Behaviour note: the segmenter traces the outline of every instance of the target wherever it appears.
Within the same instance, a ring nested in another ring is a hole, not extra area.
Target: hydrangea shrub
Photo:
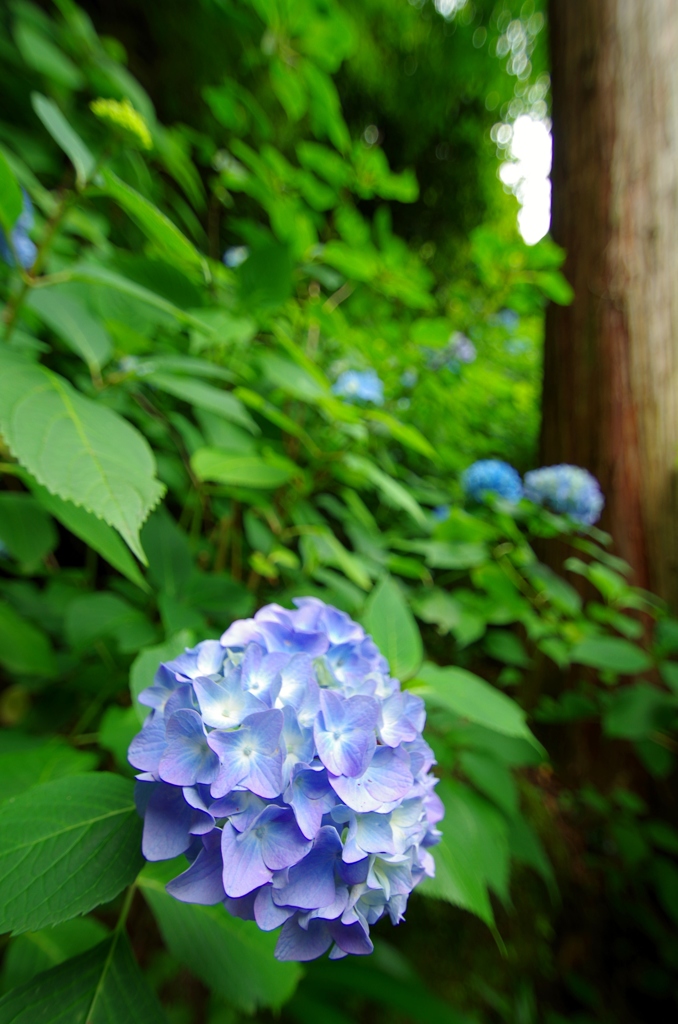
[[[492,494],[502,498],[512,503],[517,503],[523,495],[523,488],[520,476],[514,468],[504,461],[493,459],[475,461],[464,473],[461,479],[463,490],[472,501],[482,502],[487,494]]]
[[[8,240],[4,231],[0,228],[0,258],[12,268],[15,264],[15,257],[21,267],[27,269],[31,267],[35,261],[37,254],[37,247],[29,236],[29,232],[32,228],[34,223],[33,205],[26,191],[22,188],[23,206],[22,211],[17,219],[11,232],[11,240]]]
[[[371,952],[370,926],[387,913],[395,925],[402,920],[410,891],[435,868],[429,848],[438,841],[443,808],[434,791],[433,753],[421,736],[426,716],[422,699],[401,689],[372,639],[347,615],[315,598],[299,598],[293,611],[269,604],[251,619],[235,621],[218,641],[207,640],[158,669],[154,685],[141,693],[140,702],[153,709],[129,749],[129,760],[140,772],[137,790],[138,806],[144,818],[143,851],[148,861],[165,860],[185,852],[191,865],[167,886],[177,900],[206,904],[224,903],[232,913],[270,931],[282,925],[275,956],[283,960],[310,960],[329,950],[332,958]]]
[[[378,405],[382,405],[384,401],[384,394],[383,383],[375,371],[371,369],[366,371],[348,370],[340,374],[332,389],[333,393],[350,401],[356,399]]]
[[[545,505],[555,512],[568,515],[585,525],[592,525],[599,520],[604,504],[604,497],[597,479],[585,469],[573,465],[561,464],[531,471],[525,474],[525,496],[535,503]]]

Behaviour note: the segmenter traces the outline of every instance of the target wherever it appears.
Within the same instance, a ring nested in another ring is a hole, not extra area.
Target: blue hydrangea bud
[[[383,384],[375,371],[371,369],[366,371],[347,370],[340,375],[332,388],[333,393],[350,401],[357,399],[378,405],[382,405],[384,401],[384,395]]]
[[[295,611],[269,604],[251,619],[235,621],[218,641],[207,640],[157,669],[154,685],[140,693],[139,702],[153,709],[129,749],[130,763],[139,770],[136,801],[144,820],[142,851],[148,860],[164,860],[185,853],[191,865],[166,886],[178,900],[203,904],[224,903],[228,910],[268,931],[282,926],[275,953],[280,960],[311,960],[331,948],[330,957],[371,953],[370,926],[387,913],[394,924],[402,920],[410,891],[435,868],[429,848],[438,841],[443,806],[434,792],[433,753],[421,736],[426,716],[422,699],[402,689],[372,639],[347,615],[315,598],[298,598]]]
[[[477,502],[482,502],[487,494],[498,496],[512,503],[518,502],[522,496],[523,490],[520,476],[514,468],[502,460],[489,459],[475,462],[462,475],[462,486],[468,497]]]
[[[584,524],[591,525],[599,520],[604,504],[604,498],[597,479],[585,469],[567,464],[560,464],[531,471],[525,474],[525,496],[535,503],[544,505],[558,513],[567,515]]]
[[[10,245],[4,232],[0,228],[0,258],[12,268],[15,264],[13,248],[20,265],[25,269],[30,268],[36,260],[37,248],[28,235],[34,223],[33,207],[27,192],[22,188],[23,202],[23,208],[12,229]]]

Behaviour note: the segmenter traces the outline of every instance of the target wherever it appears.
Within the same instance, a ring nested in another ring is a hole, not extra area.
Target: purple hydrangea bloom
[[[268,931],[282,926],[275,954],[281,960],[309,960],[329,950],[332,958],[371,952],[370,926],[387,914],[395,924],[402,920],[410,891],[435,869],[429,848],[438,841],[442,806],[434,791],[433,754],[421,736],[425,720],[424,702],[388,675],[388,664],[364,629],[345,614],[315,598],[298,598],[294,611],[269,604],[251,619],[235,621],[218,641],[206,641],[159,667],[154,683],[138,699],[152,710],[129,748],[129,760],[138,769],[137,804],[144,821],[142,848],[147,860],[164,860],[185,853],[190,866],[167,885],[168,892],[181,901],[210,905],[223,902],[230,912]]]
[[[383,383],[373,368],[365,371],[348,370],[340,374],[331,391],[336,395],[351,400],[357,399],[378,405],[382,405],[384,401]]]
[[[561,514],[566,514],[585,525],[591,525],[599,520],[604,504],[604,498],[597,479],[585,469],[567,464],[560,464],[531,471],[525,474],[525,496],[535,503],[544,505]]]
[[[511,503],[517,503],[523,495],[523,489],[520,476],[514,468],[507,463],[500,460],[490,459],[474,462],[462,475],[462,486],[468,497],[477,502],[482,502],[488,493],[502,498]]]
[[[22,188],[23,202],[23,210],[17,219],[11,232],[11,246],[4,232],[0,228],[0,258],[11,267],[15,265],[14,252],[19,263],[24,269],[30,268],[35,261],[37,254],[37,248],[28,235],[34,223],[33,207],[27,192]]]

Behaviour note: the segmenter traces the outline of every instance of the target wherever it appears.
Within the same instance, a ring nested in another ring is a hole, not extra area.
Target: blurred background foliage
[[[214,910],[177,904],[164,894],[162,870],[144,868],[127,924],[131,947],[171,1023],[225,1024],[242,1019],[300,1021],[620,1022],[662,1019],[674,1012],[678,938],[678,832],[674,826],[678,626],[658,599],[627,585],[628,567],[614,556],[611,538],[528,504],[464,506],[459,473],[474,460],[496,455],[523,471],[536,465],[544,307],[570,300],[559,251],[548,238],[527,247],[516,230],[516,201],[496,177],[516,116],[547,113],[548,77],[544,7],[529,0],[430,3],[424,0],[201,0],[192,4],[13,0],[2,9],[0,149],[6,236],[19,185],[32,200],[37,261],[23,268],[0,265],[5,332],[0,352],[0,673],[0,776],[3,800],[100,769],[131,777],[125,751],[140,722],[132,702],[160,662],[265,603],[313,593],[365,622],[402,680],[426,698],[446,814],[435,879],[413,897],[404,927],[379,926],[371,959],[297,966],[273,962],[270,938]],[[37,929],[27,921],[6,923],[2,974],[5,1021],[41,972],[95,947],[115,924],[120,900],[102,900],[94,913]],[[384,384],[383,404],[337,393],[336,381],[346,370],[375,371]],[[545,566],[556,549],[563,556],[560,575]]]

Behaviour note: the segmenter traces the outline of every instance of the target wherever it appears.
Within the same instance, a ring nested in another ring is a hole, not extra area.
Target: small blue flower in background
[[[246,246],[233,246],[226,249],[224,253],[223,260],[224,264],[228,267],[234,269],[238,267],[248,259],[249,255],[249,248]]]
[[[378,405],[382,405],[384,401],[383,383],[373,368],[366,371],[348,370],[340,374],[331,391],[336,395],[350,400],[357,399]]]
[[[455,332],[450,338],[447,349],[454,359],[461,363],[468,364],[474,362],[477,356],[477,351],[475,346],[470,339],[460,332]]]
[[[448,519],[450,515],[450,505],[446,504],[444,505],[436,506],[431,511],[432,517],[438,522],[442,522]]]
[[[525,496],[532,501],[546,506],[555,512],[568,515],[585,525],[591,525],[599,520],[604,504],[604,498],[597,479],[585,469],[567,464],[560,464],[531,471],[525,474]]]
[[[414,369],[407,369],[401,374],[400,382],[403,387],[410,389],[414,387],[418,380],[418,372]]]
[[[425,721],[424,703],[388,675],[388,665],[369,635],[344,613],[315,598],[297,598],[295,611],[269,604],[251,619],[235,621],[218,641],[208,640],[158,668],[154,684],[141,693],[139,702],[153,709],[129,749],[129,761],[139,770],[136,801],[144,822],[142,849],[147,860],[164,860],[185,853],[190,865],[166,887],[177,900],[209,905],[223,902],[229,911],[267,931],[282,926],[276,949],[277,959],[305,961],[330,951],[330,958],[371,953],[370,926],[387,913],[395,925],[402,920],[410,891],[435,868],[428,848],[438,842],[443,807],[434,792],[433,753],[421,736]]]
[[[465,493],[468,497],[477,502],[482,502],[486,494],[490,493],[500,497],[511,503],[517,503],[523,495],[523,489],[520,476],[514,468],[502,460],[489,459],[475,462],[463,473],[461,482]]]
[[[22,188],[23,200],[23,209],[14,226],[11,233],[11,242],[20,265],[25,269],[30,268],[36,260],[37,248],[28,235],[34,223],[33,207],[27,193]],[[0,258],[11,267],[15,265],[14,255],[4,232],[0,228]]]

